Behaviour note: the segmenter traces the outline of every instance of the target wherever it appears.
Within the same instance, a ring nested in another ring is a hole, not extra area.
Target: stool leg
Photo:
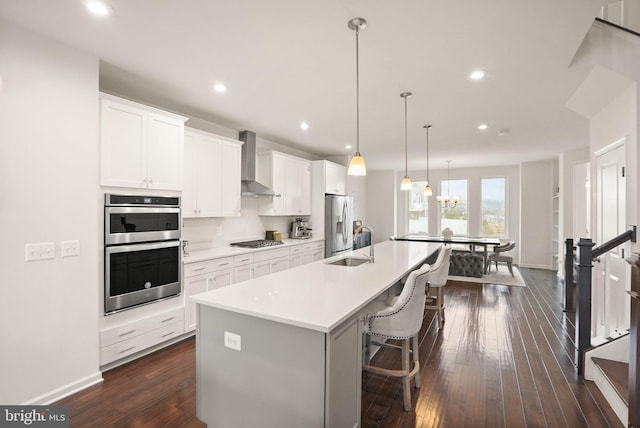
[[[403,380],[403,395],[404,407],[406,411],[410,411],[412,407],[411,403],[410,386],[410,381],[409,374],[411,370],[410,363],[409,353],[410,341],[412,339],[404,339],[402,342],[402,368],[404,373]]]
[[[438,310],[437,308],[438,314],[439,328],[443,328],[445,320],[444,307],[443,292],[443,288],[445,287],[438,287],[437,296]]]
[[[364,358],[364,362],[363,360],[364,365],[369,365],[371,356],[370,350],[371,342],[371,338],[369,334],[365,333],[365,341]]]
[[[418,335],[416,334],[412,339],[412,350],[414,367],[419,367],[419,359],[418,350],[419,344]],[[416,388],[420,388],[421,386],[420,371],[419,368],[414,378]]]
[[[507,262],[508,269],[510,273],[512,276],[513,277],[514,275],[512,267],[512,262]]]

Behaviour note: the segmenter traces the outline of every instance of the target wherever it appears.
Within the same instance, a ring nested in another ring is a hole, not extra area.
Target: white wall
[[[0,223],[4,225],[0,245],[0,270],[2,277],[0,292],[0,404],[42,403],[101,379],[99,371],[98,317],[99,309],[98,284],[100,213],[96,211],[98,190],[98,60],[20,29],[0,20],[0,73],[4,84],[0,92]],[[55,260],[25,262],[25,243],[55,242]],[[81,256],[60,258],[61,240],[80,240]]]
[[[520,265],[526,267],[551,269],[553,265],[552,257],[556,248],[553,241],[554,234],[552,229],[552,207],[554,188],[554,160],[544,160],[542,161],[528,162],[521,164],[521,192],[520,196],[521,204],[520,257]]]

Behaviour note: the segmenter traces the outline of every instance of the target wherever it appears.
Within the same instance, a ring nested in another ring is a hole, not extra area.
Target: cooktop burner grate
[[[253,241],[248,241],[232,243],[230,245],[239,247],[252,248],[257,248],[273,246],[280,245],[284,243],[282,241],[268,240],[251,240]]]

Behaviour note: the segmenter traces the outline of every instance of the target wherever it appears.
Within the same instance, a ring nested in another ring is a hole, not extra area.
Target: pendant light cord
[[[357,143],[356,151],[356,155],[360,157],[359,146],[359,106],[360,102],[359,91],[359,30],[357,26],[355,30],[356,38],[356,106],[357,112],[356,117],[357,115],[356,122],[356,145]]]
[[[405,119],[404,123],[405,127],[405,177],[408,177],[408,155],[407,134],[407,97],[409,96],[404,96],[405,112]]]
[[[429,130],[431,126],[432,125],[425,125],[425,127],[427,131],[427,185],[429,185],[429,142]]]

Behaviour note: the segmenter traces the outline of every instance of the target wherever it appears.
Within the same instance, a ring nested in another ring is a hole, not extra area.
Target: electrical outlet
[[[227,331],[225,331],[224,336],[224,346],[237,351],[241,351],[241,336]]]
[[[223,231],[222,226],[218,226],[217,229],[217,236],[221,236],[223,233]]]
[[[61,247],[62,257],[80,256],[80,242],[77,240],[70,240],[68,241],[61,241]]]
[[[55,248],[53,242],[49,242],[45,243],[40,243],[26,244],[25,249],[25,260],[30,261],[52,259],[55,257]]]

